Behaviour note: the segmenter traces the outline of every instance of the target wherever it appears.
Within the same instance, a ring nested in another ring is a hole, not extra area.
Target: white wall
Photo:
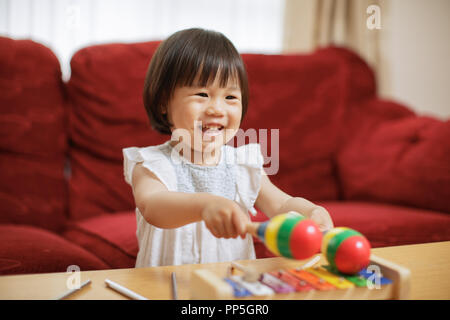
[[[383,41],[382,46],[383,63],[387,63],[380,94],[392,98],[407,105],[419,113],[438,117],[444,119],[450,119],[450,0],[388,0],[386,12],[382,12]]]
[[[282,48],[282,43],[284,0],[121,0],[0,0],[0,34],[15,38],[30,38],[49,46],[60,59],[64,76],[66,80],[70,73],[69,64],[70,58],[76,50],[90,44],[113,42],[131,42],[163,39],[175,31],[190,27],[201,27],[220,31],[230,38],[240,52],[280,53]]]

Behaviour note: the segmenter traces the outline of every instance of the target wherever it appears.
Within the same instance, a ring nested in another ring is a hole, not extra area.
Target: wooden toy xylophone
[[[303,269],[301,266],[297,268],[290,268],[260,273],[257,281],[245,280],[246,274],[241,275],[230,273],[220,275],[207,269],[200,269],[193,272],[191,276],[191,299],[198,299],[285,299],[289,300],[304,299],[323,299],[327,300],[344,299],[362,299],[367,300],[394,299],[409,299],[409,280],[410,274],[409,270],[372,254],[368,268],[363,270],[358,274],[352,276],[330,272],[329,266],[316,266]],[[256,273],[253,269],[250,273]]]
[[[233,263],[226,275],[220,276],[208,270],[197,270],[193,272],[191,279],[191,295],[193,299],[257,299],[261,298],[280,299],[407,299],[409,294],[409,270],[370,254],[370,244],[364,236],[356,231],[346,227],[335,228],[322,235],[315,223],[299,214],[292,212],[277,216],[267,222],[253,224],[248,227],[248,231],[262,240],[265,244],[274,254],[288,258],[301,260],[306,259],[321,251],[329,264],[320,266],[303,266],[267,272],[258,273],[250,268],[239,267],[244,274],[239,276],[233,272],[238,264]]]

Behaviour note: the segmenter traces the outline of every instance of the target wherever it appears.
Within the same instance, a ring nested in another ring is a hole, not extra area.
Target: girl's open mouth
[[[207,138],[207,139],[211,137],[217,136],[221,134],[224,128],[224,126],[216,124],[212,125],[206,125],[202,126],[202,130],[203,138]]]

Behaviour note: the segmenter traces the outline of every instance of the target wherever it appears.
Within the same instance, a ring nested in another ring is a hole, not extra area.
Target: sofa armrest
[[[344,140],[337,157],[337,163],[342,195],[345,200],[365,200],[391,203],[441,211],[450,212],[450,121],[443,121],[425,116],[419,116],[400,105],[392,102],[374,99],[351,107],[349,121]]]

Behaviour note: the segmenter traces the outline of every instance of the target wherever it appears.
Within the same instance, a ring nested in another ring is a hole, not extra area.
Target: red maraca
[[[276,255],[300,260],[309,258],[320,251],[322,239],[322,235],[317,224],[313,221],[295,212],[290,212],[285,214],[281,214],[276,216],[270,220],[262,223],[251,223],[247,228],[249,232],[263,241],[270,251]]]
[[[321,248],[322,253],[330,264],[331,268],[345,274],[354,274],[367,267],[370,261],[370,251],[371,247],[369,241],[360,233],[347,227],[339,227],[332,229],[325,234]]]

